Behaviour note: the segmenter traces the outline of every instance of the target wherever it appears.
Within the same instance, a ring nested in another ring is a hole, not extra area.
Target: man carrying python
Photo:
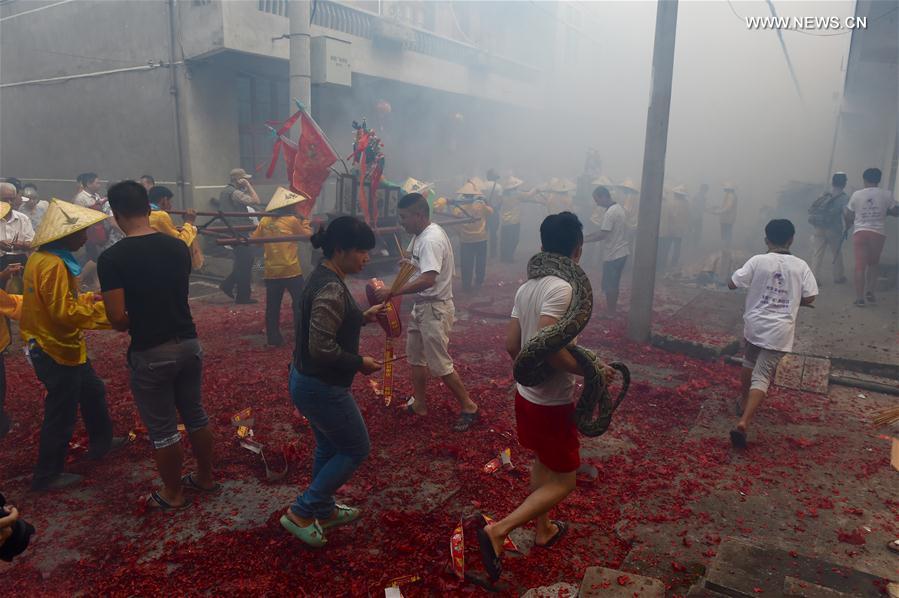
[[[578,264],[583,247],[583,226],[571,211],[547,216],[540,228],[542,251],[531,258],[528,265],[528,279],[517,291],[506,337],[506,350],[514,361],[513,374],[517,382],[515,403],[516,425],[520,444],[536,453],[531,472],[531,494],[513,511],[501,520],[477,529],[482,561],[493,582],[500,577],[503,542],[511,531],[533,520],[536,524],[535,547],[551,548],[567,533],[566,522],[549,519],[548,513],[575,488],[577,471],[580,464],[578,431],[588,436],[599,436],[607,430],[613,413],[625,395],[629,384],[629,372],[623,364],[614,363],[606,366],[590,351],[574,344],[576,337],[585,329],[592,313],[592,289],[588,278]],[[613,402],[607,386],[616,371],[622,376],[621,391]],[[576,375],[583,377],[584,389],[576,405],[573,401]]]

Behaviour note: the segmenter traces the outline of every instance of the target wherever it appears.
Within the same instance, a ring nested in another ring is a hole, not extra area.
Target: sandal
[[[562,521],[554,520],[550,521],[557,526],[558,530],[545,544],[538,544],[535,542],[534,546],[538,548],[549,549],[559,541],[567,532],[569,527],[568,524]]]
[[[479,544],[482,561],[491,581],[496,582],[500,577],[502,572],[501,557],[496,554],[491,541],[483,526],[477,529],[477,536]]]
[[[876,298],[873,292],[867,292],[865,298],[866,298],[866,302],[871,304],[875,304],[877,303]]]
[[[361,509],[340,504],[335,504],[335,508],[331,518],[324,520],[318,520],[320,526],[322,530],[348,524],[358,519],[361,513]]]
[[[283,528],[300,540],[309,546],[318,548],[324,546],[326,543],[322,528],[317,520],[314,520],[312,524],[302,527],[295,523],[285,514],[280,519],[280,523]]]
[[[479,420],[480,416],[480,410],[472,413],[461,412],[453,427],[454,431],[461,432],[467,431],[471,426]]]
[[[409,398],[405,404],[404,411],[409,415],[423,417],[425,416],[416,412],[414,408],[415,398],[414,396]]]
[[[186,509],[190,506],[190,502],[186,501],[180,505],[174,505],[170,503],[159,494],[158,491],[154,491],[146,498],[146,505],[150,508],[155,510],[157,509],[161,511],[174,511]]]
[[[747,446],[746,432],[737,428],[735,428],[730,431],[730,437],[732,444],[735,448],[741,449],[745,449]]]
[[[199,485],[194,479],[192,473],[186,475],[181,478],[182,485],[184,489],[208,494],[217,494],[221,492],[222,488],[221,484],[216,482],[211,488],[205,488]]]
[[[891,541],[887,544],[887,548],[891,551],[895,553],[899,553],[899,539]]]

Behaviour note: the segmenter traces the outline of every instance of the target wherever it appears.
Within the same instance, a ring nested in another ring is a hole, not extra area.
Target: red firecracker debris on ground
[[[86,334],[94,366],[107,385],[107,399],[117,435],[135,431],[135,441],[126,449],[98,463],[85,460],[81,451],[88,441],[81,422],[76,429],[69,470],[86,475],[81,487],[40,495],[28,491],[42,413],[43,390],[20,351],[7,355],[8,410],[17,426],[0,444],[2,492],[39,531],[27,553],[10,566],[0,565],[6,587],[23,596],[208,594],[239,595],[377,596],[396,579],[417,578],[401,588],[406,597],[487,593],[452,571],[448,538],[455,527],[481,510],[500,520],[527,496],[530,453],[516,442],[510,359],[504,350],[505,320],[466,314],[467,297],[456,298],[458,320],[449,344],[459,373],[483,414],[480,424],[464,435],[451,431],[457,408],[449,392],[436,380],[429,383],[429,412],[426,418],[409,417],[399,400],[387,408],[371,380],[359,375],[351,388],[370,433],[372,452],[337,498],[364,510],[354,525],[328,530],[326,547],[311,551],[282,529],[277,520],[309,480],[315,442],[308,424],[291,403],[287,384],[293,334],[281,349],[265,346],[263,306],[233,306],[216,297],[191,302],[205,354],[203,395],[216,442],[216,471],[225,488],[219,496],[192,496],[190,508],[176,513],[147,512],[141,500],[158,485],[149,442],[130,395],[125,355],[128,337],[108,331]],[[798,545],[810,545],[816,532],[860,547],[859,562],[872,558],[871,545],[859,531],[840,532],[831,520],[836,504],[885,539],[899,535],[899,500],[878,490],[886,481],[855,491],[890,469],[884,445],[826,397],[775,388],[759,412],[748,452],[736,455],[726,435],[734,421],[732,401],[738,390],[739,368],[697,360],[625,339],[625,322],[596,319],[577,340],[606,360],[624,361],[635,372],[629,395],[615,415],[609,432],[598,439],[582,438],[582,456],[599,470],[595,483],[580,485],[551,516],[569,522],[570,533],[550,550],[528,550],[534,529],[528,525],[512,537],[524,553],[507,553],[503,560],[505,596],[561,581],[578,584],[587,566],[621,567],[635,546],[645,551],[645,573],[673,583],[695,564],[708,565],[724,537],[743,536],[760,540],[777,533]],[[271,469],[289,468],[285,478],[270,483],[260,456],[240,446],[231,417],[250,407],[254,441],[263,444]],[[492,276],[474,301],[509,302],[517,278]],[[381,329],[363,329],[362,353],[382,355],[384,339]],[[465,574],[484,575],[476,541],[465,542]],[[509,447],[516,469],[485,474],[484,464]],[[408,363],[395,363],[396,397],[412,394]],[[289,329],[290,307],[285,304],[281,327]],[[631,578],[622,574],[616,582],[627,586]],[[817,510],[820,517],[796,517]]]

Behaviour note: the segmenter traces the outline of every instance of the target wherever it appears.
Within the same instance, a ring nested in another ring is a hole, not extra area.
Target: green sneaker
[[[310,546],[318,548],[326,545],[326,539],[324,536],[322,527],[317,520],[305,527],[301,527],[292,521],[287,515],[283,515],[280,519],[281,526],[297,538]]]
[[[327,520],[319,520],[320,524],[322,530],[348,524],[358,519],[361,513],[361,509],[340,504],[335,504],[335,509],[332,517]]]

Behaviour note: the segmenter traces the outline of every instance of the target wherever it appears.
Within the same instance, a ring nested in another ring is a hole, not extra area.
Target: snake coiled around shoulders
[[[610,394],[605,372],[595,354],[588,349],[570,343],[584,330],[592,315],[593,303],[592,287],[588,278],[579,265],[570,258],[557,254],[542,252],[533,256],[528,263],[527,274],[529,279],[555,276],[569,283],[572,288],[572,298],[566,313],[554,324],[542,329],[524,344],[515,361],[512,373],[516,381],[526,387],[537,386],[547,379],[553,371],[546,361],[548,357],[566,347],[584,373],[583,390],[576,405],[575,418],[578,430],[586,436],[599,436],[606,432],[611,422],[612,415],[625,397],[630,381],[630,372],[624,364],[615,362],[608,365],[620,373],[622,385],[617,397],[613,400]]]

